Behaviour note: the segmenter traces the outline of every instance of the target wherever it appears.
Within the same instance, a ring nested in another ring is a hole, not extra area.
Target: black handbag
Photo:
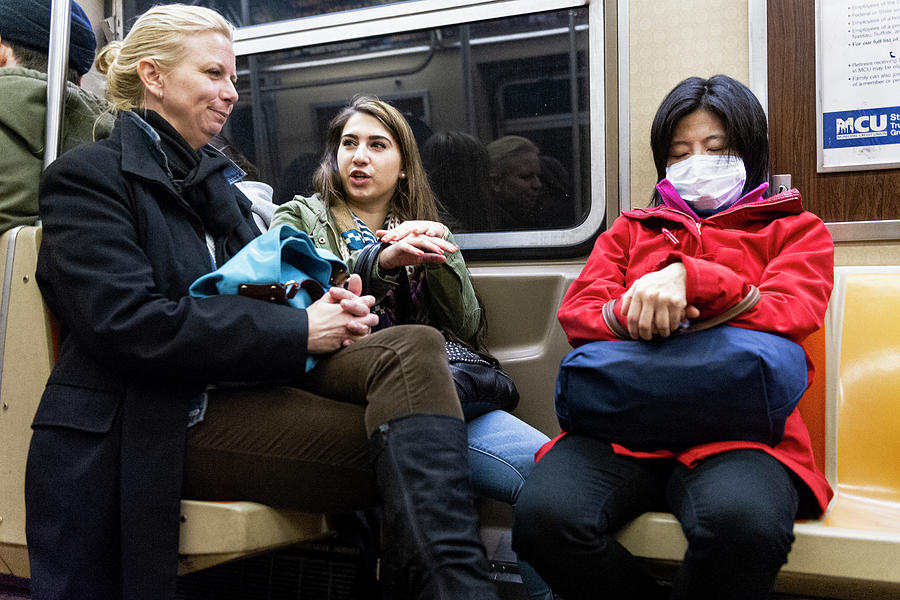
[[[448,340],[445,344],[451,372],[466,422],[494,410],[512,411],[518,405],[519,395],[516,387],[511,377],[505,372],[497,359],[487,353],[477,353],[460,343]]]
[[[512,411],[518,405],[519,395],[513,379],[505,372],[497,359],[485,352],[477,352],[447,333],[443,331],[450,370],[456,387],[457,393],[466,422],[494,410]],[[371,289],[370,284],[371,273],[380,250],[388,244],[376,243],[367,246],[360,251],[353,269],[362,278],[364,290]],[[413,321],[410,316],[414,313],[408,278],[405,269],[401,268],[399,280],[396,287],[395,301],[397,305],[396,314],[401,322],[406,323]]]

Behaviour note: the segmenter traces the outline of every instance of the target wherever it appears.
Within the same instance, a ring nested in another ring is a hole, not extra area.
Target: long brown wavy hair
[[[314,176],[314,189],[335,215],[341,228],[346,230],[352,228],[352,223],[341,223],[346,203],[345,192],[337,164],[337,155],[345,125],[354,114],[362,113],[373,117],[385,127],[397,143],[406,177],[398,180],[389,208],[400,221],[415,220],[439,221],[439,212],[437,200],[429,184],[411,128],[404,116],[393,106],[373,96],[357,96],[330,122],[323,157]]]

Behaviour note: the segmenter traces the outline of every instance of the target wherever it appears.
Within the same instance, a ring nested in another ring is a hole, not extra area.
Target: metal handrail
[[[69,1],[54,0],[51,7],[50,42],[48,53],[47,84],[47,108],[45,142],[43,162],[44,169],[56,159],[60,151],[63,132],[63,117],[69,48],[71,14]]]

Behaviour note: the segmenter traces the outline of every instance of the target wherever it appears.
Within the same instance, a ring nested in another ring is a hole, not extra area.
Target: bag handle
[[[384,242],[376,242],[367,245],[358,252],[356,261],[354,265],[354,272],[360,275],[362,281],[363,293],[370,293],[373,286],[372,275],[382,250],[391,244]],[[415,312],[406,267],[398,267],[398,282],[394,287],[395,315],[399,323],[411,323]]]
[[[714,327],[727,322],[733,319],[754,307],[761,297],[761,293],[755,285],[751,285],[747,295],[739,302],[724,312],[714,317],[694,323],[685,328],[680,329],[674,332],[676,334],[685,334],[700,331]]]
[[[747,295],[740,301],[722,313],[711,318],[695,322],[687,327],[675,330],[672,335],[681,335],[705,330],[726,323],[754,307],[761,297],[761,293],[755,285],[751,285]],[[605,323],[614,334],[623,339],[630,339],[630,334],[620,323],[614,313],[615,299],[608,302],[603,306],[602,313]]]
[[[245,283],[238,285],[237,294],[277,304],[284,304],[289,300],[294,298],[300,289],[306,290],[310,297],[311,302],[315,302],[324,295],[326,289],[317,281],[310,278],[300,282],[289,280],[282,284],[277,283],[269,284],[255,284]]]

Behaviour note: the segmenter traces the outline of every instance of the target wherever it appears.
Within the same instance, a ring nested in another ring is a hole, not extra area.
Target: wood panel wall
[[[817,173],[816,134],[815,0],[767,0],[769,116],[771,157],[770,169],[773,174],[788,173],[792,175],[792,184],[802,192],[805,207],[827,222],[900,219],[900,169],[830,173]]]

